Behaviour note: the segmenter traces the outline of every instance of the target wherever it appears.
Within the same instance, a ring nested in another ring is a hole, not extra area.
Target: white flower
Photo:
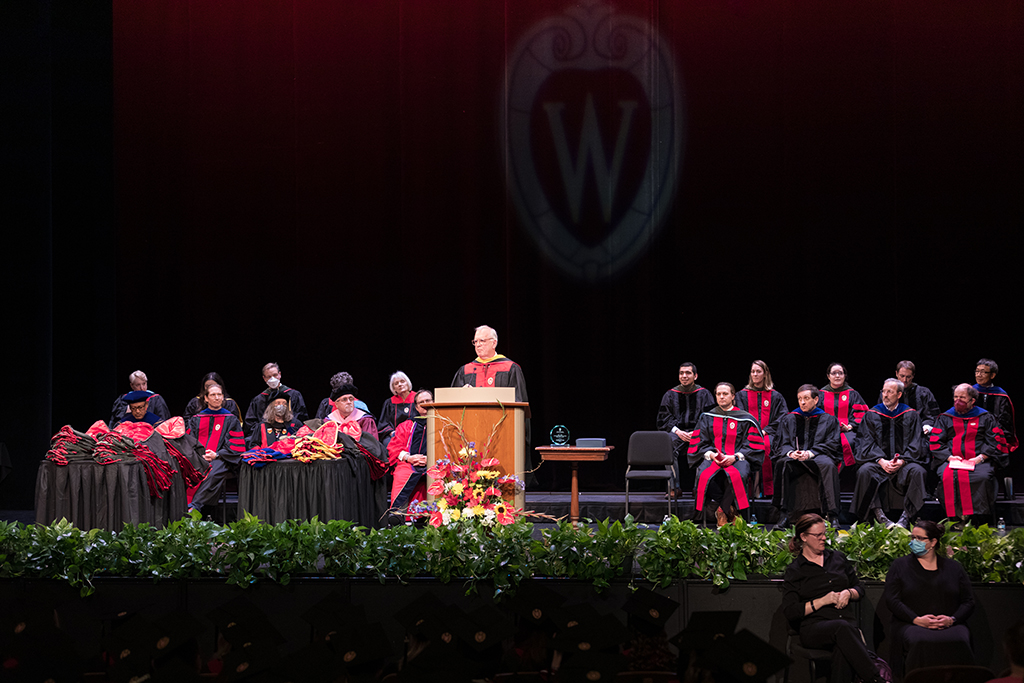
[[[474,512],[473,508],[467,506],[463,508],[462,512],[462,516],[465,517],[473,517],[475,513]]]

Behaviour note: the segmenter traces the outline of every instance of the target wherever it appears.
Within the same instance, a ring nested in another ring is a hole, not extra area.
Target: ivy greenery
[[[56,579],[80,588],[83,596],[92,592],[94,577],[128,577],[158,580],[221,577],[229,584],[245,586],[262,579],[285,584],[300,576],[365,577],[403,582],[421,576],[464,583],[468,593],[485,583],[497,596],[515,590],[521,580],[535,575],[585,580],[601,590],[615,580],[647,581],[663,587],[681,580],[707,580],[722,588],[755,576],[778,577],[792,559],[786,546],[793,532],[746,525],[742,519],[720,529],[708,529],[671,517],[658,527],[639,525],[629,516],[622,522],[589,522],[578,527],[564,521],[536,533],[527,519],[505,526],[463,525],[439,528],[406,526],[371,531],[344,521],[291,521],[276,525],[264,524],[251,515],[224,527],[192,515],[161,528],[127,525],[119,532],[77,529],[64,519],[49,526],[0,522],[0,578]],[[944,551],[962,564],[973,581],[1024,584],[1024,527],[1001,536],[984,524],[944,535]],[[908,533],[905,529],[855,525],[850,530],[830,531],[832,546],[842,549],[864,579],[883,580],[893,560],[907,553]]]

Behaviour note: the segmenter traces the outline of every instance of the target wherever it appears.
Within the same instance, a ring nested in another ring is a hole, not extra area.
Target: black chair
[[[237,471],[227,473],[219,498],[218,503],[222,527],[226,525],[228,521],[227,516],[228,508],[233,505],[236,509],[239,501],[239,475]],[[235,516],[237,521],[237,513]]]
[[[636,431],[631,435],[628,446],[627,460],[628,464],[625,476],[625,512],[629,515],[629,492],[631,480],[650,479],[663,479],[666,483],[666,495],[668,503],[668,514],[671,515],[673,500],[671,494],[673,475],[672,469],[674,449],[671,434],[663,431]],[[635,465],[642,469],[633,469]]]
[[[801,645],[799,634],[795,631],[791,630],[789,635],[788,652],[789,656],[795,661],[802,659],[808,661],[808,666],[810,681],[814,683],[819,677],[825,674],[818,674],[818,666],[823,664],[830,665],[832,654],[832,650],[828,649],[819,649],[807,648]],[[787,666],[784,679],[788,683],[789,678],[789,670]]]

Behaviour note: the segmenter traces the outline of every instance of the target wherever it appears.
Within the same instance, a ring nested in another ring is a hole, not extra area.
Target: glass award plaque
[[[570,434],[568,429],[562,425],[557,425],[551,429],[550,434],[551,446],[566,447],[570,444]]]

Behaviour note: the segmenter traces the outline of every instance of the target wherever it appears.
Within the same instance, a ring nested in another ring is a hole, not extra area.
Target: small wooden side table
[[[548,447],[536,447],[535,450],[540,453],[542,460],[547,461],[561,461],[570,462],[572,467],[570,519],[575,526],[579,521],[579,501],[578,466],[580,462],[594,462],[607,460],[608,454],[615,446],[610,446],[599,448],[568,447]]]

